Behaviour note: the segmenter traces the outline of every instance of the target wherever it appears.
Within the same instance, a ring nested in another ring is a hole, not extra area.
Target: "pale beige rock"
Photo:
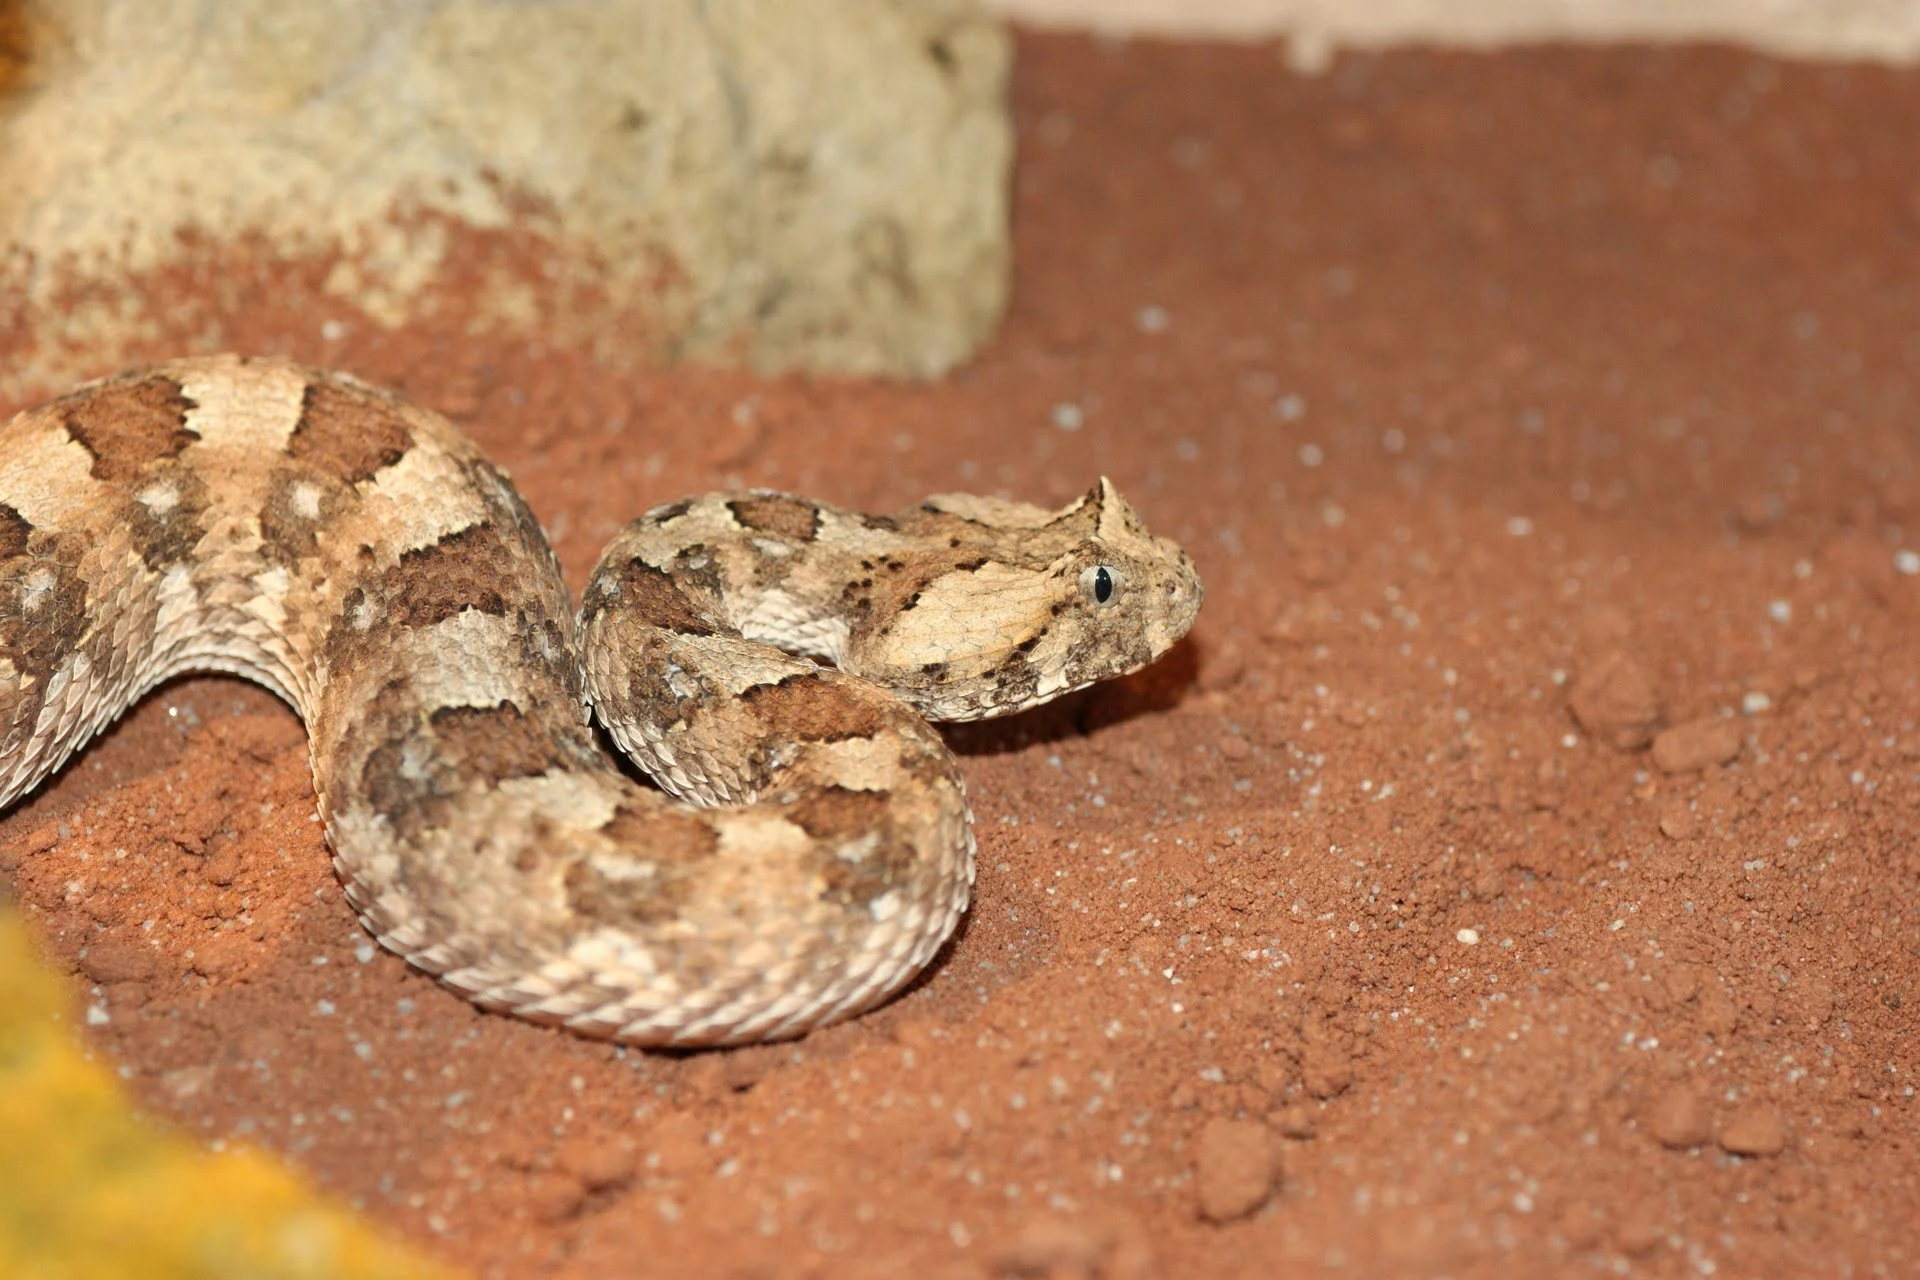
[[[1006,183],[1012,143],[1004,92],[1010,52],[1004,33],[968,0],[349,0],[314,6],[264,0],[27,0],[17,11],[26,63],[0,73],[0,232],[14,279],[39,311],[40,367],[12,372],[16,380],[46,382],[112,365],[114,351],[156,326],[127,290],[96,290],[83,305],[53,307],[60,281],[165,266],[186,230],[219,244],[250,232],[288,256],[345,251],[326,288],[386,324],[406,317],[445,260],[447,219],[489,229],[529,216],[582,286],[548,306],[505,279],[488,291],[472,323],[541,327],[558,340],[591,338],[604,356],[743,357],[757,366],[931,375],[963,359],[998,319],[1007,289]],[[574,304],[591,293],[606,300],[586,315]],[[213,315],[207,345],[229,341]]]

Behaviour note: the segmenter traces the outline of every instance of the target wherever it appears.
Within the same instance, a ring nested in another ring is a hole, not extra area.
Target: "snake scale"
[[[658,506],[612,538],[577,611],[541,527],[507,479],[449,421],[344,374],[224,355],[183,360],[83,386],[0,427],[0,810],[12,805],[155,685],[183,671],[231,672],[260,682],[292,704],[307,726],[320,815],[349,900],[379,942],[484,1007],[636,1045],[719,1045],[786,1037],[875,1006],[926,965],[967,907],[975,846],[959,766],[927,719],[976,719],[1018,710],[1151,662],[1189,630],[1203,593],[1190,559],[1149,532],[1107,481],[1059,512],[979,495],[938,495],[892,516],[864,516],[774,491],[714,494]],[[593,714],[657,787],[624,774],[592,732]]]

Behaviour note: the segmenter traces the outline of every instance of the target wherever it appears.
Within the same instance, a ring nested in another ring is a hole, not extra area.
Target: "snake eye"
[[[1122,584],[1121,576],[1118,570],[1106,565],[1096,565],[1084,570],[1081,575],[1081,588],[1097,605],[1104,606],[1110,604],[1117,595]]]

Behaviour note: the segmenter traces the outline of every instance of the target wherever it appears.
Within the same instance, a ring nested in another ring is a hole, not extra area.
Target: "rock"
[[[1674,841],[1688,839],[1697,832],[1699,823],[1692,813],[1684,804],[1674,804],[1664,811],[1657,822],[1661,833]]]
[[[1256,1121],[1216,1119],[1207,1122],[1198,1139],[1195,1167],[1195,1179],[1200,1216],[1209,1222],[1224,1223],[1246,1217],[1269,1200],[1281,1173],[1282,1159],[1276,1136],[1264,1125]]]
[[[555,1152],[554,1163],[557,1168],[575,1179],[588,1191],[597,1191],[624,1184],[632,1178],[636,1169],[638,1154],[626,1138],[585,1133],[567,1139]]]
[[[585,1204],[587,1194],[580,1182],[565,1173],[549,1171],[535,1171],[529,1175],[518,1200],[535,1221],[545,1223],[562,1222],[577,1216]]]
[[[1730,761],[1738,755],[1742,744],[1742,728],[1738,721],[1721,717],[1708,717],[1668,728],[1655,735],[1651,752],[1656,766],[1668,774],[1691,772]]]
[[[197,1064],[170,1069],[163,1072],[159,1078],[160,1087],[175,1103],[183,1103],[206,1092],[214,1082],[216,1068],[211,1064]]]
[[[1098,1214],[1069,1217],[1051,1214],[1028,1220],[1011,1238],[994,1250],[994,1274],[1014,1280],[1150,1280],[1159,1274],[1147,1230],[1140,1222],[1123,1214]]]
[[[223,887],[231,885],[240,873],[240,846],[237,840],[217,834],[206,843],[207,854],[202,869],[203,878],[210,884]]]
[[[416,315],[450,257],[480,281],[460,297],[469,325],[538,329],[544,342],[575,342],[608,359],[692,356],[846,372],[933,375],[964,359],[997,323],[1008,289],[1009,39],[971,0],[741,0],[715,5],[692,0],[455,0],[398,9],[386,0],[291,6],[270,0],[181,0],[152,22],[140,0],[23,0],[0,135],[0,246],[15,248],[11,295],[25,296],[38,354],[7,378],[40,389],[115,365],[163,319],[212,348],[244,339],[222,328],[221,308],[242,290],[206,289],[160,315],[126,276],[197,264],[243,240],[325,282],[318,288],[378,326]],[[459,229],[532,231],[546,259],[533,271],[462,251]]]
[[[1658,1204],[1649,1201],[1632,1204],[1620,1215],[1614,1231],[1614,1243],[1619,1250],[1630,1257],[1642,1257],[1652,1252],[1669,1233],[1665,1216]]]
[[[1660,711],[1650,678],[1634,658],[1622,650],[1611,650],[1587,667],[1575,681],[1569,695],[1568,707],[1579,726],[1590,736],[1620,750],[1635,750],[1645,746],[1651,739]]]
[[[1751,1105],[1740,1109],[1730,1116],[1718,1135],[1719,1145],[1729,1153],[1746,1156],[1769,1156],[1778,1154],[1786,1147],[1787,1137],[1785,1129],[1778,1117],[1770,1108]]]
[[[90,943],[78,962],[78,969],[95,983],[106,984],[149,979],[156,971],[157,961],[151,948],[137,941],[124,940],[110,936],[102,936]]]
[[[1268,1121],[1280,1134],[1287,1138],[1304,1141],[1314,1138],[1316,1127],[1314,1116],[1304,1107],[1296,1104],[1282,1107],[1269,1114]]]
[[[1664,1146],[1675,1149],[1685,1149],[1703,1145],[1713,1138],[1709,1108],[1704,1098],[1694,1089],[1676,1085],[1660,1096],[1647,1115],[1648,1128],[1653,1137]]]
[[[1354,1074],[1351,1056],[1344,1050],[1333,1043],[1309,1044],[1302,1061],[1303,1080],[1308,1093],[1314,1098],[1325,1101],[1339,1095],[1352,1085]]]
[[[1716,981],[1705,984],[1699,999],[1699,1013],[1702,1028],[1723,1042],[1734,1032],[1738,1024],[1738,1009],[1731,995],[1722,983]]]

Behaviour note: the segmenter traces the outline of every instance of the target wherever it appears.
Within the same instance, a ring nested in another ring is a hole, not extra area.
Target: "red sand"
[[[1210,595],[1193,639],[1152,671],[1014,721],[956,730],[981,827],[978,899],[957,941],[906,997],[794,1045],[682,1056],[628,1052],[479,1013],[368,943],[326,865],[297,720],[264,692],[210,678],[164,689],[0,827],[0,861],[142,1103],[207,1139],[261,1142],[403,1235],[486,1276],[1162,1276],[1300,1274],[1913,1274],[1917,1255],[1914,1002],[1920,999],[1920,854],[1915,847],[1919,582],[1894,554],[1919,544],[1920,72],[1790,65],[1718,50],[1349,57],[1324,79],[1294,78],[1273,51],[1021,37],[1016,301],[1002,338],[959,376],[925,388],[604,369],[521,341],[462,337],[456,280],[439,322],[385,335],[324,300],[306,275],[219,263],[232,343],[355,369],[467,423],[547,520],[575,583],[617,522],[675,494],[747,481],[881,510],[963,486],[1058,503],[1103,471],[1198,558]],[[538,271],[537,250],[497,238],[472,243]]]

